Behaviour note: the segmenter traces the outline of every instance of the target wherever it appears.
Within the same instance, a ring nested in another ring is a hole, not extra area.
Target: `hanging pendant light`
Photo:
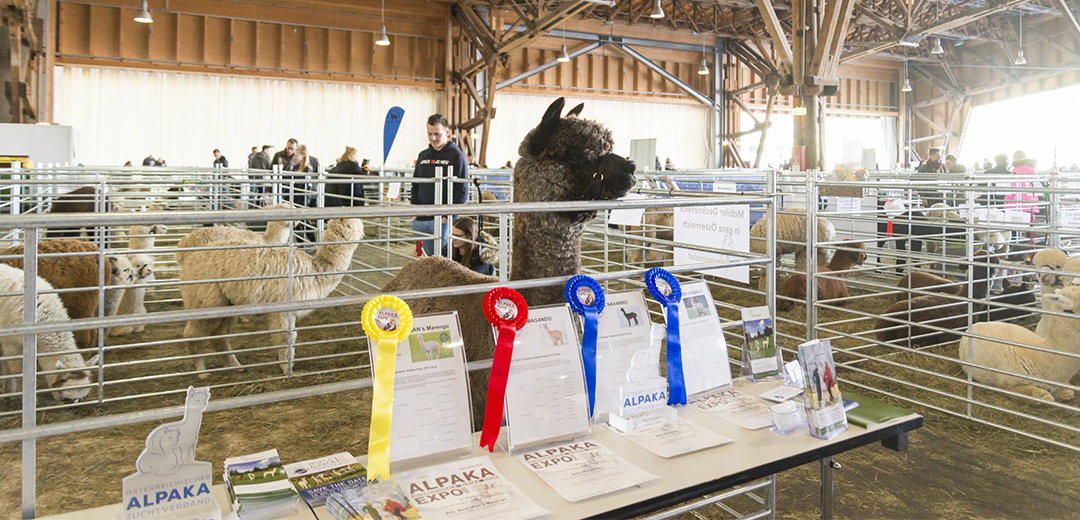
[[[697,73],[702,76],[709,75],[710,71],[707,65],[707,62],[705,50],[705,38],[703,34],[702,57],[700,66]]]
[[[1019,47],[1017,57],[1015,61],[1014,60],[1014,65],[1019,66],[1027,65],[1027,61],[1024,56],[1023,45],[1023,39],[1022,32],[1023,28],[1022,13],[1020,14],[1019,33]]]
[[[936,55],[944,54],[944,50],[942,46],[941,47],[941,42],[940,38],[937,38],[933,47],[929,54]]]
[[[912,90],[908,75],[908,63],[906,59],[904,62],[904,80],[902,88],[902,92],[911,92]]]
[[[654,0],[654,4],[650,17],[656,19],[664,18],[665,14],[663,9],[661,5],[661,0]]]
[[[138,23],[150,24],[154,22],[148,8],[148,4],[147,0],[143,0],[141,4],[141,9],[139,13],[135,16],[134,21]]]
[[[386,30],[385,21],[385,0],[383,0],[381,6],[381,28],[380,35],[376,41],[375,40],[375,45],[380,46],[389,46],[391,42],[388,37]]]
[[[564,43],[561,48],[561,51],[557,59],[558,62],[565,63],[572,61],[568,54],[567,49]]]

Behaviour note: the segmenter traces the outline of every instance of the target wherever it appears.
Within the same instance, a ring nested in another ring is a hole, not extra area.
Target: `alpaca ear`
[[[528,150],[531,155],[539,157],[542,153],[558,128],[561,113],[565,103],[565,98],[560,97],[548,107],[529,144]]]
[[[584,103],[581,103],[573,108],[567,113],[565,117],[575,117],[579,116],[582,111],[584,107]]]

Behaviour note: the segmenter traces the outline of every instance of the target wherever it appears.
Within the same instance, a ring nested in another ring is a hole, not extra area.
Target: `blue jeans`
[[[435,220],[426,220],[414,219],[412,222],[412,229],[418,233],[418,238],[420,233],[428,235],[434,234],[435,230]],[[449,225],[446,223],[442,223],[442,251],[440,251],[440,255],[444,254],[449,238]],[[425,253],[430,256],[434,256],[434,240],[429,239],[422,241],[422,246]]]

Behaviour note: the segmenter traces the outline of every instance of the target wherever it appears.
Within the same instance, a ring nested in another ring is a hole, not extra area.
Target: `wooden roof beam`
[[[792,61],[792,51],[777,16],[771,0],[755,0],[763,20],[772,39],[774,49],[779,55],[780,65],[786,69],[790,69]]]
[[[1070,25],[1074,31],[1074,35],[1080,40],[1080,23],[1069,5],[1068,6],[1067,0],[1056,0],[1064,17],[1068,20]]]

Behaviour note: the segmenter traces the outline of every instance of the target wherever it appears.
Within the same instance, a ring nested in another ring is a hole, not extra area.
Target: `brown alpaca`
[[[966,284],[947,286],[942,285],[955,283],[956,282],[930,273],[918,271],[904,275],[897,285],[898,288],[905,289],[923,289],[930,292],[958,295],[966,290]],[[896,296],[896,300],[900,301],[908,299],[910,294],[905,292],[901,292]]]
[[[908,326],[896,323],[888,318],[902,319],[948,329],[962,328],[968,326],[968,303],[959,301],[949,296],[926,295],[907,300],[899,301],[890,306],[877,321],[877,337],[882,343],[907,338],[906,346],[930,346],[957,340],[959,336],[955,333],[938,331],[917,325]],[[974,269],[972,299],[979,300],[986,299],[989,285],[990,267],[985,265],[976,265]],[[985,304],[973,304],[973,323],[979,314],[985,310]],[[973,261],[985,261],[989,254],[984,249],[975,253]],[[968,285],[963,285],[965,296]],[[992,258],[991,263],[997,260]]]
[[[837,250],[827,266],[819,266],[819,272],[842,271],[849,270],[858,265],[862,265],[866,261],[865,244],[860,242],[845,242],[842,246],[859,249],[858,251]],[[796,273],[785,280],[778,288],[777,295],[799,300],[803,302],[807,301],[806,287],[807,279],[806,274]],[[830,278],[817,278],[818,300],[824,300],[842,298],[848,298],[849,294],[844,280]],[[777,311],[784,311],[792,309],[797,302],[777,298],[776,303]],[[836,275],[845,278],[851,275],[842,273]],[[845,305],[847,301],[839,301],[838,305]]]
[[[48,213],[97,213],[97,200],[98,190],[92,186],[84,186],[69,192],[56,196],[52,203]],[[54,227],[46,230],[44,234],[45,238],[77,238],[81,236],[85,228],[77,227]],[[108,203],[104,211],[109,211]]]
[[[98,247],[92,244],[72,239],[40,241],[38,249],[38,254],[83,252],[87,255],[58,257],[38,257],[38,276],[46,280],[56,289],[88,288],[84,291],[68,292],[58,294],[70,319],[78,319],[96,317],[98,313],[98,298],[97,289],[99,284]],[[135,276],[129,260],[122,256],[107,256],[106,261],[109,271],[104,283],[111,286],[130,284]],[[82,349],[97,349],[97,329],[74,330],[75,344]],[[24,247],[20,245],[0,250],[0,256],[17,255],[16,258],[0,259],[0,262],[22,269]],[[105,291],[105,316],[115,312],[123,295],[122,288]]]
[[[577,106],[564,117],[560,117],[565,100],[560,98],[548,108],[539,125],[528,133],[521,144],[513,178],[515,202],[544,202],[618,199],[635,184],[633,163],[611,152],[613,144],[611,132],[599,123],[578,117],[583,105]],[[510,280],[571,276],[581,271],[581,237],[587,223],[595,218],[597,211],[549,212],[515,214],[514,222],[513,265]],[[407,302],[416,315],[458,311],[469,360],[492,359],[494,344],[490,325],[484,317],[481,306],[483,293],[436,298],[414,299]],[[429,257],[408,263],[382,290],[390,292],[499,282],[497,278],[480,275],[457,263],[442,257]],[[487,388],[487,371],[471,374],[474,423],[482,424]],[[562,302],[563,286],[557,286],[521,290],[530,306]]]

